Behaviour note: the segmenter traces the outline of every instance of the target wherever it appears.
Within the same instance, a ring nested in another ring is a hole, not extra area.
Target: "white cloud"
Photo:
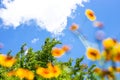
[[[39,38],[35,38],[31,40],[31,43],[36,43],[38,40],[39,42]]]
[[[57,34],[63,31],[67,23],[67,18],[71,16],[71,13],[75,10],[77,5],[82,6],[83,6],[82,2],[87,2],[87,0],[15,0],[11,2],[10,1],[12,0],[3,0],[3,4],[5,5],[6,9],[2,8],[0,10],[0,17],[2,20],[4,25],[9,25],[7,26],[11,25],[15,27],[15,28],[21,24],[26,22],[27,21],[31,20],[29,19],[34,19],[40,27],[47,30],[48,31],[52,33]]]

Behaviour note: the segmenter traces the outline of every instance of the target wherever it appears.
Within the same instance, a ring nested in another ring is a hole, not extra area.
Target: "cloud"
[[[85,6],[81,3],[86,2],[88,1],[86,0],[3,0],[2,3],[6,8],[0,8],[0,17],[2,20],[4,25],[8,26],[12,26],[11,25],[15,28],[19,26],[20,24],[24,24],[25,23],[30,21],[28,20],[32,20],[31,19],[36,21],[37,25],[42,28],[45,29],[50,32],[56,34],[60,33],[64,30],[66,25],[67,25],[67,18],[71,16],[72,12],[76,9],[77,5],[80,6]]]
[[[35,38],[31,40],[31,43],[36,43],[38,40],[39,42],[39,38]]]

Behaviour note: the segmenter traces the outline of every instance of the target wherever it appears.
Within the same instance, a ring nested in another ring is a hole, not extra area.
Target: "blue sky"
[[[51,37],[51,38],[55,37],[60,40],[63,44],[66,44],[71,46],[71,50],[60,58],[60,60],[67,61],[70,57],[73,58],[81,57],[81,56],[85,55],[85,48],[77,36],[74,35],[69,29],[69,28],[73,22],[79,25],[80,27],[81,32],[82,32],[89,42],[98,44],[97,43],[95,37],[96,31],[101,30],[105,32],[105,37],[112,37],[118,39],[116,40],[120,40],[120,14],[119,16],[120,12],[120,1],[118,0],[89,0],[89,2],[84,2],[84,7],[78,6],[75,8],[73,13],[70,13],[73,15],[66,14],[64,15],[67,15],[67,21],[68,22],[64,21],[65,27],[63,28],[62,29],[61,35],[57,36],[55,36],[53,35],[54,31],[54,29],[52,30],[47,27],[40,27],[41,23],[39,26],[36,21],[32,20],[28,21],[30,22],[24,22],[23,20],[23,24],[20,24],[16,27],[9,25],[3,25],[4,22],[2,21],[4,20],[2,15],[5,14],[5,13],[0,13],[0,44],[1,42],[4,46],[4,47],[0,49],[0,52],[5,54],[10,50],[12,50],[12,53],[13,55],[20,50],[20,48],[23,43],[27,43],[27,47],[31,47],[35,50],[37,50],[41,49],[41,45],[43,45],[44,41],[47,37]],[[93,10],[94,11],[96,16],[97,16],[97,20],[103,22],[104,26],[104,28],[100,29],[93,26],[93,23],[87,19],[84,13],[87,8],[88,10],[88,8]],[[0,0],[0,12],[2,12],[2,8],[3,6],[2,1],[4,1],[5,0]],[[85,56],[85,62],[91,64]],[[48,24],[47,23],[44,25],[51,25],[50,23]],[[9,13],[6,13],[7,16]],[[58,45],[58,46],[62,46],[63,45]],[[79,5],[77,3],[77,2],[75,4]],[[9,19],[7,20],[9,20],[8,22],[11,20]],[[60,29],[58,29],[58,33]],[[26,5],[28,4],[26,3],[25,3]],[[54,26],[58,25],[56,24],[57,25],[53,25]],[[51,15],[54,16],[56,15]],[[12,14],[11,12],[10,14]],[[59,26],[58,28],[60,28]],[[63,10],[64,12],[64,9]]]

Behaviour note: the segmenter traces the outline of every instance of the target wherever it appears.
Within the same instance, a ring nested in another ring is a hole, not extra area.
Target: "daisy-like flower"
[[[45,78],[52,78],[53,76],[51,72],[48,68],[45,68],[39,67],[36,71],[37,74]]]
[[[98,51],[97,49],[90,47],[88,47],[86,53],[88,59],[95,61],[95,60],[99,60],[101,56],[100,55],[99,49]]]
[[[109,67],[108,70],[112,72],[119,72],[120,74],[120,67]]]
[[[100,68],[96,67],[93,71],[99,75],[103,72],[102,71]]]
[[[15,75],[19,77],[21,79],[25,78],[29,80],[33,80],[34,79],[34,75],[32,71],[30,71],[27,69],[20,68],[16,70]]]
[[[55,57],[61,57],[65,52],[63,49],[59,48],[53,48],[51,53],[53,53],[51,54]]]
[[[120,43],[117,43],[112,47],[113,48],[107,51],[111,51],[112,55],[112,60],[116,62],[120,62]]]
[[[113,61],[118,62],[120,62],[120,53],[117,53],[115,56],[114,54]]]
[[[9,67],[7,68],[11,67],[12,67],[12,66],[16,61],[16,59],[11,56],[7,56],[2,54],[0,54],[0,65],[1,65],[5,67]]]
[[[116,67],[116,72],[119,72],[120,74],[120,67]]]
[[[71,25],[70,30],[73,31],[77,30],[79,28],[77,24],[76,25],[75,23]]]
[[[108,71],[113,72],[115,71],[116,67],[113,67],[111,65],[108,69]]]
[[[117,43],[116,40],[115,40],[111,38],[106,38],[108,39],[104,39],[102,42],[104,48],[107,49],[111,48]]]
[[[95,21],[96,19],[96,17],[94,13],[91,9],[86,9],[85,14],[90,21]]]
[[[59,76],[61,72],[59,67],[56,65],[55,66],[50,63],[48,63],[48,68],[52,73],[53,78],[54,77],[58,77]]]
[[[108,61],[112,59],[113,55],[111,51],[103,51],[102,53],[102,57],[106,60],[104,61]]]

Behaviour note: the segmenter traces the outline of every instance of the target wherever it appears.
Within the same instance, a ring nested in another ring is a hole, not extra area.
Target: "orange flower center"
[[[45,74],[49,74],[49,72],[48,71],[44,71]]]
[[[91,55],[96,56],[98,55],[94,52],[91,52]]]
[[[8,61],[12,59],[12,57],[10,56],[6,56],[8,57],[4,60],[7,61]]]
[[[94,15],[93,13],[89,13],[89,14],[92,18]]]

